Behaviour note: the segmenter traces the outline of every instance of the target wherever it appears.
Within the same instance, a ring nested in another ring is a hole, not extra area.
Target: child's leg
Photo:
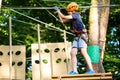
[[[83,56],[87,64],[88,68],[88,70],[84,73],[87,74],[94,74],[95,72],[94,73],[92,65],[91,60],[87,52],[87,45],[84,40],[80,39],[79,40],[79,46],[81,53]]]
[[[73,71],[77,72],[77,57],[76,56],[77,52],[77,48],[72,48],[71,53],[70,52],[71,56],[72,68]]]
[[[89,69],[93,70],[93,69],[92,65],[91,60],[87,52],[87,48],[81,48],[80,51],[81,49],[81,54],[82,54],[86,62]]]

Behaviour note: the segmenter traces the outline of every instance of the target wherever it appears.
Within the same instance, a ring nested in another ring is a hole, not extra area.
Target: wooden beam
[[[60,75],[52,76],[52,80],[62,80],[60,79],[65,80],[112,80],[112,73],[97,73],[95,74],[83,74],[69,75]]]

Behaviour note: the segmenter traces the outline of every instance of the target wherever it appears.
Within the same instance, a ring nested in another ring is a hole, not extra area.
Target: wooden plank
[[[112,80],[112,77],[86,77],[82,78],[65,78],[53,79],[51,80]]]
[[[60,76],[63,77],[83,77],[96,76],[112,76],[112,73],[97,73],[95,74],[82,74],[70,75],[58,75],[52,76],[52,78],[56,78]]]
[[[98,73],[94,74],[83,74],[69,75],[60,75],[52,76],[52,80],[61,80],[59,79],[65,80],[69,80],[67,79],[72,80],[74,80],[72,79],[77,80],[99,80],[99,79],[103,80],[101,79],[106,80],[112,80],[112,73]]]

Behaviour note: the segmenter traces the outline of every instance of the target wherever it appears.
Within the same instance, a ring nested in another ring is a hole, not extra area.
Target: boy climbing
[[[87,64],[88,68],[88,70],[84,73],[87,74],[93,74],[95,73],[92,66],[90,57],[89,56],[87,52],[87,45],[86,43],[88,39],[87,34],[87,29],[86,31],[85,26],[82,21],[80,14],[75,11],[78,10],[78,7],[77,3],[73,2],[72,2],[69,4],[68,5],[66,9],[68,13],[68,15],[66,15],[62,14],[59,8],[59,7],[56,6],[52,8],[57,11],[60,21],[60,22],[64,23],[65,22],[71,22],[71,27],[72,31],[76,36],[72,44],[72,49],[70,54],[71,54],[72,67],[72,71],[68,74],[78,74],[77,67],[77,59],[76,55],[78,50],[80,50],[82,55],[83,55],[84,58]]]

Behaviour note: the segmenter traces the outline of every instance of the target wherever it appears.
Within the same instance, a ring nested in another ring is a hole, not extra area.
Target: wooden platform
[[[112,80],[112,73],[98,73],[94,74],[83,74],[69,75],[62,75],[52,76],[52,80]]]

